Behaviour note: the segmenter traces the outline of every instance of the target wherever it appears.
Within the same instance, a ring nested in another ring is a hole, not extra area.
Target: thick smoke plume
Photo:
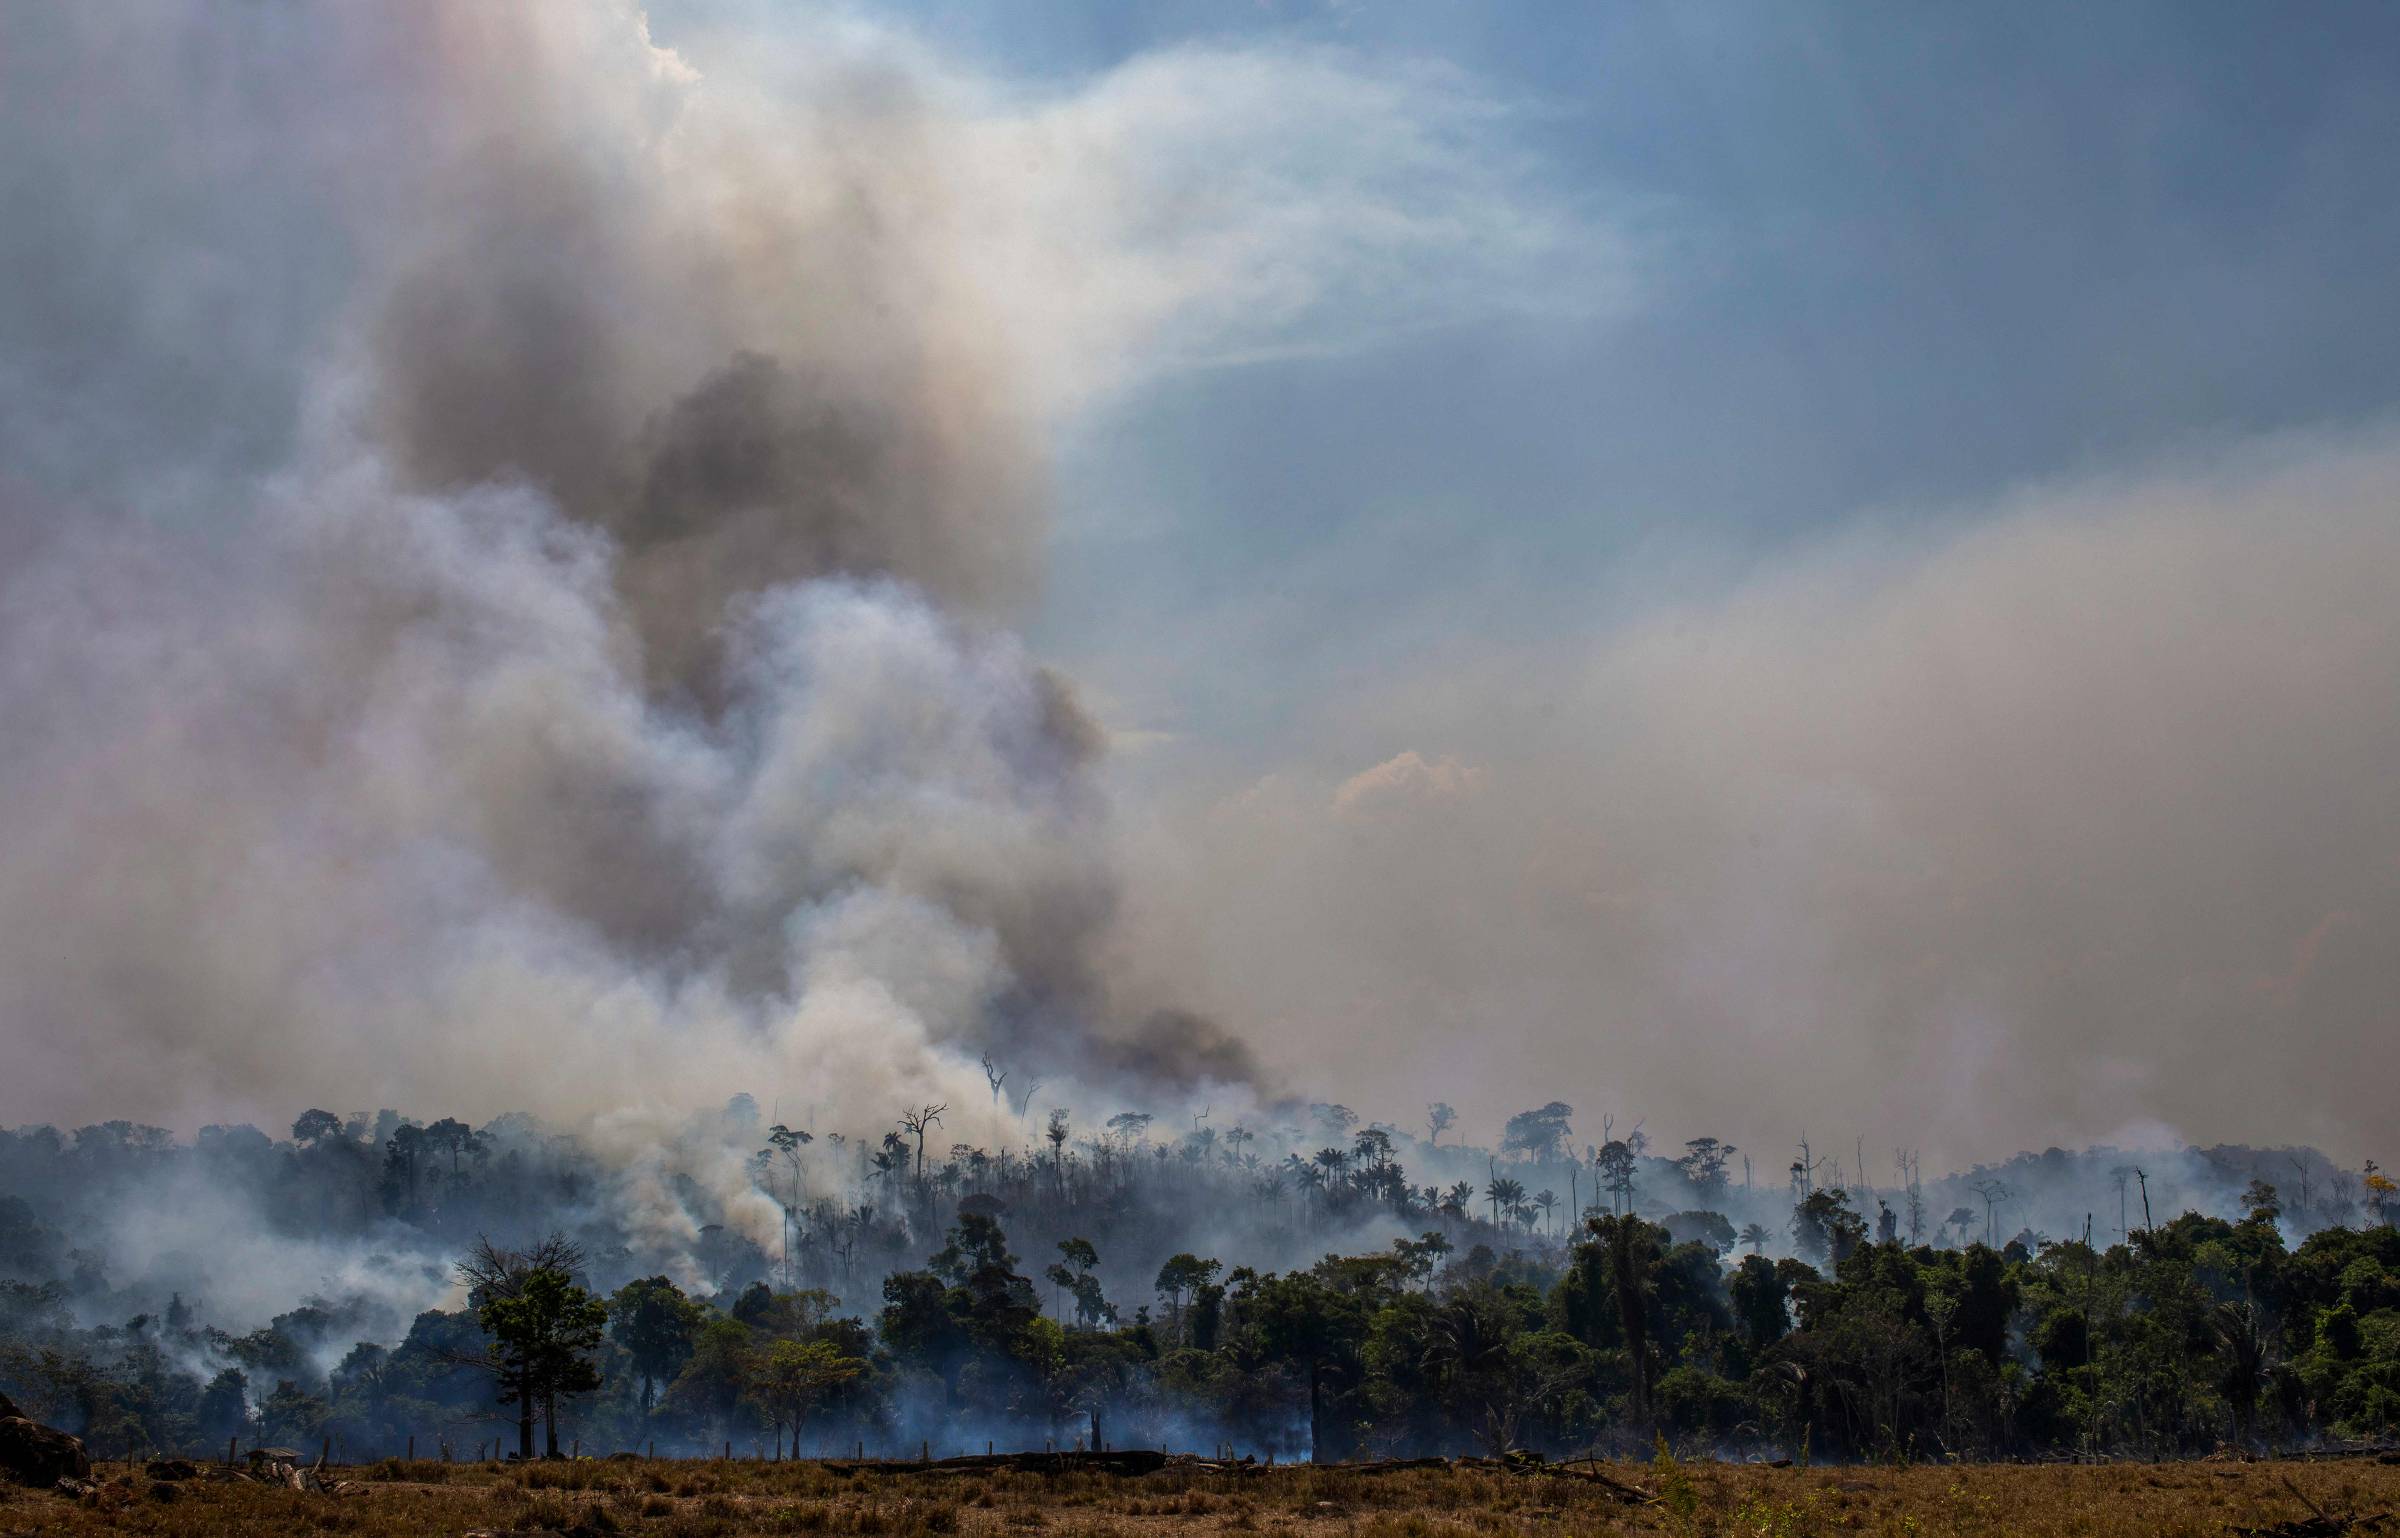
[[[266,39],[327,71],[382,71],[378,142],[344,158],[344,234],[351,280],[306,365],[290,463],[217,491],[239,524],[123,520],[95,493],[29,555],[5,597],[11,815],[27,857],[10,865],[7,1018],[39,1046],[20,1109],[65,1110],[104,1084],[119,1109],[166,1116],[247,1099],[417,1091],[490,1113],[521,1103],[569,1113],[720,1098],[729,1084],[963,1088],[963,1042],[1069,1056],[1105,1007],[1082,951],[1110,905],[1082,723],[1066,690],[984,620],[1027,589],[1039,545],[1034,454],[1004,374],[941,254],[874,206],[923,185],[904,92],[838,110],[851,144],[785,146],[725,113],[628,17],[590,9],[456,7]],[[882,177],[863,208],[840,188],[872,166]]]
[[[607,1119],[637,1148],[666,1109],[720,1103],[731,1090],[859,1107],[982,1096],[986,1049],[1028,1080],[1246,1085],[1254,1068],[1233,1036],[1110,983],[1096,960],[1117,896],[1091,763],[1106,735],[1006,629],[1039,582],[1045,435],[1161,343],[1183,358],[1273,344],[1405,253],[1474,227],[1476,118],[1314,56],[1168,55],[1051,101],[1006,102],[900,39],[813,15],[710,69],[658,43],[633,8],[563,3],[335,12],[19,9],[0,24],[4,295],[0,295],[1,719],[0,1012],[13,1058],[0,1119],[129,1116],[179,1123],[357,1101]],[[1190,207],[1173,172],[1245,141],[1312,149],[1261,156],[1238,197]]]

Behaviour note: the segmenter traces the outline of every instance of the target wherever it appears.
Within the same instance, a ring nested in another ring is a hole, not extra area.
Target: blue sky
[[[1596,623],[1657,581],[1716,580],[1856,518],[1962,518],[2010,485],[2141,465],[2228,437],[2379,417],[2394,397],[2400,314],[2387,295],[2400,243],[2400,17],[2382,7],[1742,5],[1009,5],[904,6],[892,16],[997,75],[1061,84],[1179,45],[1340,48],[1366,66],[1438,59],[1517,112],[1506,138],[1540,168],[1521,190],[1625,231],[1637,245],[1631,297],[1591,315],[1492,316],[1313,356],[1167,375],[1067,437],[1051,585],[1036,636],[1147,726],[1287,744],[1319,692],[1472,628],[1518,630]]]

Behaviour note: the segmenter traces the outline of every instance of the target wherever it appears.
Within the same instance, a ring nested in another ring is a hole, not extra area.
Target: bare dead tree
[[[1987,1177],[1972,1183],[1969,1188],[1985,1201],[1987,1212],[1987,1243],[1998,1249],[1996,1237],[1996,1206],[2012,1199],[2015,1193],[2004,1182]]]
[[[479,1305],[516,1298],[533,1275],[547,1270],[571,1277],[585,1266],[587,1256],[581,1246],[555,1231],[522,1250],[507,1249],[481,1234],[467,1255],[454,1264],[455,1273]],[[517,1406],[520,1453],[530,1457],[536,1409],[542,1398],[531,1365],[521,1359],[514,1361],[495,1345],[475,1354],[439,1348],[433,1354],[454,1365],[471,1367],[491,1374]]]
[[[920,1183],[923,1179],[924,1151],[925,1136],[929,1127],[941,1124],[941,1115],[948,1108],[945,1102],[921,1107],[901,1114],[900,1126],[915,1137],[915,1177]]]
[[[1001,1101],[1001,1091],[1008,1074],[998,1068],[989,1052],[982,1055],[981,1066],[989,1085],[996,1113]]]
[[[555,1270],[571,1276],[585,1267],[587,1257],[583,1247],[555,1231],[522,1250],[510,1250],[496,1244],[487,1236],[479,1236],[470,1253],[455,1264],[456,1274],[472,1293],[480,1293],[489,1298],[514,1298],[526,1277],[536,1270]]]

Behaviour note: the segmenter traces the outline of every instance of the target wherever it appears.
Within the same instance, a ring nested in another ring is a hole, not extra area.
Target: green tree
[[[547,1454],[557,1456],[556,1407],[559,1398],[596,1389],[601,1380],[589,1357],[602,1340],[607,1320],[607,1307],[571,1280],[583,1257],[579,1248],[555,1233],[525,1252],[506,1251],[485,1238],[456,1268],[476,1302],[477,1321],[493,1343],[479,1364],[495,1376],[501,1401],[518,1408],[520,1457],[533,1457],[532,1422],[538,1408],[545,1421]]]
[[[340,1136],[343,1124],[341,1119],[321,1109],[312,1109],[303,1113],[293,1124],[292,1135],[295,1142],[305,1146]]]
[[[1866,1240],[1867,1221],[1855,1211],[1845,1190],[1824,1186],[1811,1192],[1795,1205],[1790,1230],[1801,1255],[1816,1264],[1839,1263]]]
[[[609,1336],[626,1352],[629,1363],[640,1382],[640,1412],[646,1418],[654,1408],[657,1386],[673,1380],[691,1354],[694,1336],[706,1311],[664,1275],[628,1282],[609,1299]]]
[[[750,1396],[775,1428],[779,1439],[785,1428],[790,1429],[795,1456],[808,1419],[837,1387],[861,1375],[867,1364],[825,1340],[798,1341],[776,1340],[761,1354],[751,1374]]]
[[[1571,1135],[1570,1120],[1574,1109],[1563,1102],[1553,1101],[1539,1108],[1518,1113],[1510,1117],[1504,1127],[1501,1151],[1537,1161],[1548,1162],[1557,1160]]]
[[[1221,1269],[1221,1262],[1214,1259],[1204,1260],[1190,1253],[1181,1253],[1173,1256],[1162,1265],[1155,1282],[1156,1292],[1167,1302],[1170,1331],[1178,1341],[1184,1340],[1183,1319],[1185,1295],[1209,1283]]]

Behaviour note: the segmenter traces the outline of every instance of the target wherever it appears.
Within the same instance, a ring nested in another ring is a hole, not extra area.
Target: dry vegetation
[[[2007,1535],[2224,1534],[2252,1529],[2296,1534],[2400,1531],[2373,1518],[2400,1509],[2400,1465],[2355,1461],[2086,1466],[1991,1465],[1797,1469],[1710,1463],[1611,1465],[1600,1480],[1484,1469],[1418,1469],[1381,1473],[1298,1467],[1235,1473],[1173,1468],[1148,1476],[923,1473],[900,1468],[847,1472],[812,1464],[593,1461],[523,1467],[388,1463],[357,1471],[331,1496],[212,1479],[163,1485],[122,1464],[96,1469],[100,1492],[80,1498],[0,1487],[0,1533],[53,1535],[140,1534],[162,1537],[322,1533],[384,1538],[479,1534],[652,1535],[656,1538],[732,1538],[748,1534],[994,1534],[1070,1538],[1107,1534],[1280,1533],[1390,1538],[1507,1533],[1710,1535],[1916,1534]]]

